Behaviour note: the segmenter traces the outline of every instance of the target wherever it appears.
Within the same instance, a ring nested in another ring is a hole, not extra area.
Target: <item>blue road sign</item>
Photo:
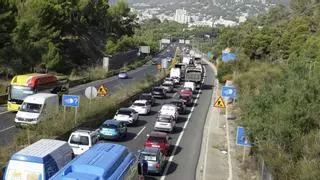
[[[235,98],[236,96],[236,88],[232,86],[222,86],[221,95],[221,96],[231,98]]]
[[[250,147],[252,146],[249,141],[247,136],[245,134],[245,128],[243,127],[237,127],[236,143],[238,145],[246,147]]]
[[[222,61],[225,62],[234,61],[238,58],[237,57],[235,54],[231,53],[223,53],[222,57]]]
[[[213,56],[212,52],[208,52],[207,56],[210,57],[212,57]]]
[[[80,101],[80,96],[72,95],[63,95],[62,98],[62,105],[66,107],[79,107]]]

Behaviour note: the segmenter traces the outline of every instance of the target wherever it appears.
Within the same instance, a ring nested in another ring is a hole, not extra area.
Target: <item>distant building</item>
[[[190,17],[185,9],[177,9],[176,11],[175,18],[174,20],[179,23],[186,24],[190,23]]]

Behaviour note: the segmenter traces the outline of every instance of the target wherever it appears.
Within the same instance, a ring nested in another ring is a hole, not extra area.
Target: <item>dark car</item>
[[[149,104],[150,103],[152,106],[155,105],[155,101],[156,102],[154,98],[151,93],[144,93],[140,95],[139,99],[142,100],[147,100]]]
[[[169,103],[172,104],[173,104],[177,106],[178,108],[179,114],[185,114],[186,112],[186,106],[183,100],[174,100]]]
[[[127,128],[125,123],[120,121],[112,120],[107,120],[100,126],[99,131],[99,138],[104,139],[118,139],[126,137],[127,133]]]
[[[146,147],[141,151],[139,151],[139,160],[144,160],[147,162],[148,166],[147,170],[148,174],[157,174],[162,175],[165,165],[165,155],[161,152],[159,148]]]
[[[151,91],[152,96],[156,98],[160,98],[165,99],[167,97],[165,89],[161,87],[153,87]]]

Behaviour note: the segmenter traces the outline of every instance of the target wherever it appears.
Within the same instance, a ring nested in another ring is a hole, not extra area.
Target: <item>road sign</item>
[[[92,99],[96,98],[98,93],[97,94],[97,89],[95,87],[91,86],[89,88],[88,86],[85,90],[85,96],[89,99],[91,100]]]
[[[226,107],[224,101],[222,97],[220,96],[216,101],[214,105],[214,107],[221,108],[225,108]]]
[[[62,105],[66,107],[79,107],[80,101],[80,96],[72,95],[63,95],[62,98]]]
[[[140,46],[139,48],[139,52],[149,54],[150,52],[150,46]]]
[[[232,86],[222,86],[221,95],[224,97],[235,98],[236,94],[236,88]]]
[[[108,91],[106,87],[104,85],[100,85],[99,89],[98,87],[97,95],[100,96],[107,96],[108,95]]]
[[[237,128],[236,143],[238,145],[246,147],[251,147],[252,145],[250,143],[248,138],[245,134],[245,128],[243,127],[238,126]]]

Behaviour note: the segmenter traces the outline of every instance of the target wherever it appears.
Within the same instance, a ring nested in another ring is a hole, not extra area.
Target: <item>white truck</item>
[[[179,68],[172,68],[170,71],[170,78],[173,78],[175,84],[176,84],[180,83],[181,73],[181,69]]]
[[[45,93],[36,93],[38,94],[31,95],[25,98],[19,110],[16,115],[15,120],[15,122],[17,126],[26,125],[30,125],[37,124],[41,121],[42,121],[54,118],[58,113],[59,111],[59,98],[57,94]]]
[[[99,129],[94,130],[88,129],[79,129],[73,132],[72,132],[68,140],[68,142],[73,151],[75,155],[80,155],[85,152],[90,148],[97,143],[98,143],[99,137]]]

